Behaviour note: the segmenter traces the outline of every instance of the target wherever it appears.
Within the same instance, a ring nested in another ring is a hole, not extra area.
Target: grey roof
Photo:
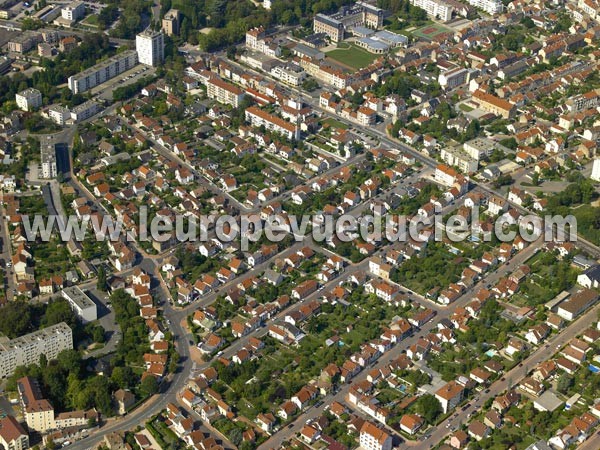
[[[352,28],[352,30],[354,33],[366,36],[374,35],[375,31],[369,28],[362,26],[356,26]]]
[[[375,36],[382,41],[387,42],[393,44],[403,44],[408,42],[408,38],[406,36],[398,34],[385,30],[381,30],[376,33]]]
[[[367,37],[363,38],[359,38],[361,39],[357,40],[363,43],[369,47],[373,49],[377,49],[386,50],[389,48],[389,45],[383,42]]]
[[[545,392],[538,398],[533,402],[540,406],[547,411],[551,412],[555,410],[561,406],[563,402],[555,393],[549,390]]]
[[[600,281],[600,265],[596,265],[594,266],[589,268],[582,273],[592,280],[595,280]]]
[[[532,444],[525,449],[526,450],[552,450],[552,449],[545,441],[541,440],[537,442]]]

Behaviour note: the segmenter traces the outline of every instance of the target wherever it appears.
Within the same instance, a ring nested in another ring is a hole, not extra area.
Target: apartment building
[[[61,9],[61,17],[67,21],[73,22],[77,21],[85,16],[85,12],[86,8],[84,2],[75,1]]]
[[[566,101],[566,105],[569,112],[578,112],[598,106],[600,103],[600,90],[593,90],[577,96],[571,98]]]
[[[391,436],[386,432],[378,427],[374,424],[368,421],[365,421],[360,430],[360,435],[359,440],[360,448],[367,450],[391,450],[393,441]]]
[[[95,115],[101,108],[100,104],[92,100],[89,100],[73,108],[70,113],[71,115],[71,119],[76,123],[80,122],[89,118]]]
[[[494,14],[498,14],[502,13],[503,9],[503,4],[501,0],[466,0],[470,5],[482,10],[492,15]]]
[[[437,391],[436,390],[435,396],[441,404],[444,414],[455,408],[461,401],[463,397],[464,390],[463,386],[462,386],[455,381],[450,381],[444,386]]]
[[[478,90],[473,93],[472,98],[479,106],[483,110],[506,119],[513,117],[516,112],[516,107],[508,101],[485,92],[481,90]]]
[[[464,84],[468,81],[468,77],[469,73],[466,69],[460,67],[453,69],[440,73],[438,80],[441,87],[446,90],[451,90],[459,86]]]
[[[275,43],[273,39],[266,36],[265,28],[261,27],[257,27],[250,30],[246,33],[246,39],[245,44],[248,49],[261,53],[273,58],[279,57],[281,54],[281,49],[279,45]]]
[[[161,64],[164,60],[164,36],[162,31],[158,32],[153,31],[149,28],[136,36],[136,50],[138,55],[138,59],[141,64],[155,67]]]
[[[495,142],[489,139],[485,138],[477,138],[466,142],[463,144],[463,148],[466,153],[472,158],[479,161],[479,160],[487,158],[491,156],[496,146]]]
[[[77,286],[71,286],[61,290],[61,296],[67,300],[72,309],[77,315],[83,323],[87,323],[97,319],[97,308],[95,303]]]
[[[181,15],[179,11],[175,9],[170,9],[164,16],[162,20],[162,30],[167,36],[178,35],[180,26],[180,19]]]
[[[69,109],[60,105],[51,105],[48,110],[48,115],[50,119],[54,122],[59,125],[65,125],[66,121],[70,118],[70,113]]]
[[[29,88],[16,94],[15,98],[18,108],[25,111],[32,111],[42,106],[42,95],[40,91],[33,88]]]
[[[72,330],[66,323],[62,322],[58,324],[11,340],[5,339],[0,341],[0,377],[5,378],[12,375],[17,366],[28,365],[39,362],[39,358],[41,354],[45,354],[48,360],[56,358],[59,353],[64,350],[73,348]]]
[[[0,444],[4,450],[27,450],[29,447],[29,436],[18,421],[12,416],[6,416],[0,420]]]
[[[351,74],[345,73],[340,70],[331,67],[319,61],[308,58],[301,58],[300,63],[301,67],[310,75],[321,81],[338,89],[344,89],[355,81]]]
[[[292,123],[266,112],[255,106],[252,106],[245,111],[245,119],[253,125],[257,127],[264,126],[267,130],[276,132],[281,134],[290,140],[298,140],[300,137],[300,128]]]
[[[245,94],[240,88],[217,77],[211,77],[206,83],[208,98],[216,100],[220,103],[230,105],[236,108],[239,106]]]
[[[8,41],[8,48],[9,52],[19,53],[22,54],[26,53],[35,47],[38,43],[42,41],[42,34],[35,32],[25,32],[18,35]]]
[[[22,412],[27,424],[29,430],[44,433],[55,428],[54,413],[54,409],[48,400],[44,398],[37,380],[30,377],[25,377],[17,380],[17,389],[19,394]]]
[[[274,67],[271,71],[271,75],[275,78],[287,84],[294,86],[300,86],[306,77],[306,73],[304,71],[301,67],[297,65],[292,63],[285,66],[278,66]]]
[[[56,145],[54,142],[45,140],[40,143],[41,171],[41,179],[55,179],[57,176],[57,168]]]
[[[596,2],[592,0],[578,0],[577,6],[581,12],[589,16],[593,19],[596,19],[600,10],[600,5]]]
[[[410,0],[411,4],[425,10],[430,18],[437,19],[445,22],[451,20],[453,15],[454,9],[450,4],[445,2],[442,0]]]
[[[459,147],[449,147],[441,150],[440,154],[441,158],[444,162],[450,166],[456,167],[463,173],[469,174],[477,171],[479,165],[478,161],[470,156],[464,151]]]
[[[435,180],[442,184],[446,186],[452,186],[456,181],[459,174],[453,168],[443,164],[439,164],[436,169],[434,176]]]
[[[85,92],[107,81],[132,68],[138,64],[138,54],[133,50],[129,50],[118,54],[75,75],[69,77],[68,82],[69,89],[75,94]]]

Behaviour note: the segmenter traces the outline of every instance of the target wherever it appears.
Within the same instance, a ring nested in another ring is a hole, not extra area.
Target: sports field
[[[379,55],[375,55],[353,44],[347,43],[340,43],[336,49],[326,53],[327,57],[331,58],[341,64],[355,69],[359,69],[367,66],[373,62]]]
[[[423,38],[427,40],[435,40],[436,35],[452,32],[452,30],[441,25],[436,23],[430,23],[411,32],[414,36]]]

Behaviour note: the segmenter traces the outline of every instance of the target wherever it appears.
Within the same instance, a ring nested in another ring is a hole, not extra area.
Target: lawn
[[[348,125],[337,120],[332,118],[327,118],[321,122],[323,126],[328,125],[329,127],[333,127],[341,129],[345,129],[344,130],[348,128]]]
[[[98,15],[90,15],[87,17],[81,22],[82,24],[91,26],[96,27],[98,26]]]
[[[352,68],[359,69],[367,66],[373,62],[378,56],[367,51],[352,44],[346,43],[341,43],[338,48],[327,53],[327,56],[344,65]]]

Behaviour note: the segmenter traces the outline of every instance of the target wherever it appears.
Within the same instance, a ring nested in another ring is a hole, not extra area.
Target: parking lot
[[[92,94],[98,96],[98,99],[103,100],[112,101],[113,95],[113,91],[118,88],[124,86],[134,83],[144,77],[152,76],[155,72],[155,68],[139,64],[128,71],[123,73],[116,77],[92,89]]]

